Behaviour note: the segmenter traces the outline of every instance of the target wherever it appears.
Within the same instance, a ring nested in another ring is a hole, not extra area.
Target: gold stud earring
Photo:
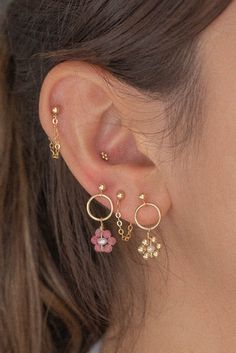
[[[161,244],[157,242],[157,240],[155,236],[150,235],[151,231],[158,227],[161,221],[162,215],[161,217],[161,212],[158,206],[153,203],[146,202],[145,199],[145,195],[140,193],[139,198],[143,201],[141,205],[136,208],[134,217],[137,225],[140,228],[147,231],[147,237],[143,240],[141,245],[139,246],[138,251],[143,257],[145,259],[153,258],[158,256],[161,248]],[[144,207],[151,207],[155,209],[157,213],[158,218],[155,224],[151,226],[148,227],[141,224],[138,220],[138,215],[139,211]]]
[[[56,107],[56,106],[52,108],[51,112],[52,116],[53,132],[53,139],[50,139],[49,137],[50,144],[49,142],[49,146],[52,156],[52,158],[57,159],[59,159],[59,155],[61,147],[59,141],[58,122],[59,107]]]
[[[102,159],[106,161],[110,160],[109,159],[108,154],[107,153],[102,151],[100,154]]]
[[[117,219],[118,233],[123,241],[129,241],[131,237],[133,228],[133,226],[130,222],[128,226],[128,231],[126,235],[125,232],[123,228],[122,229],[123,224],[121,218],[120,205],[120,201],[124,199],[125,197],[125,192],[121,190],[119,191],[118,191],[116,195],[117,199],[117,207],[115,215]]]
[[[93,220],[98,221],[100,222],[100,226],[91,237],[91,242],[94,246],[94,250],[97,252],[103,252],[108,253],[112,252],[113,248],[113,247],[116,243],[116,239],[111,234],[110,230],[106,230],[105,231],[103,222],[107,220],[112,216],[113,212],[113,205],[112,200],[108,196],[103,193],[106,189],[104,184],[99,185],[99,193],[91,197],[90,198],[87,203],[87,211],[89,215]],[[98,197],[104,198],[109,202],[110,206],[110,209],[109,214],[105,217],[100,217],[100,218],[93,215],[90,208],[91,202]]]

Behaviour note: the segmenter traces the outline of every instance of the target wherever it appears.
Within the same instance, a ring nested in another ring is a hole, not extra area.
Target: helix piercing
[[[59,141],[58,122],[59,107],[56,107],[56,106],[52,108],[51,112],[52,116],[53,132],[53,139],[50,139],[49,137],[50,144],[49,142],[49,146],[52,156],[53,159],[59,159],[59,155],[61,147]]]

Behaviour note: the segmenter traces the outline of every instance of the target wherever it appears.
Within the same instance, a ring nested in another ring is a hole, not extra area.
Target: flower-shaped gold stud
[[[161,244],[157,242],[157,241],[156,237],[154,237],[148,236],[148,238],[143,240],[141,245],[139,246],[138,251],[141,255],[142,254],[144,259],[146,259],[156,257],[159,255],[159,251],[161,248]]]

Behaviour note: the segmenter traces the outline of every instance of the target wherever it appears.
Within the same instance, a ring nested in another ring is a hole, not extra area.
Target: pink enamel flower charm
[[[116,243],[116,239],[113,237],[112,236],[110,231],[108,230],[102,230],[99,228],[95,231],[95,235],[92,236],[91,241],[91,242],[94,246],[94,248],[96,252],[103,252],[108,253],[112,252],[113,248],[113,247]]]

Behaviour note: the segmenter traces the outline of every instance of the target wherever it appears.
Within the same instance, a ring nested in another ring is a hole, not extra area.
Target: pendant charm
[[[113,251],[113,247],[116,243],[116,240],[112,235],[110,231],[104,229],[104,224],[103,222],[107,220],[112,216],[113,212],[113,203],[111,199],[111,198],[104,194],[104,192],[106,188],[104,184],[100,184],[102,185],[99,185],[99,193],[94,195],[95,196],[91,196],[87,203],[87,211],[90,217],[96,221],[100,222],[100,226],[91,237],[91,242],[94,246],[94,250],[97,252],[109,253]],[[108,215],[104,217],[100,217],[100,218],[93,215],[91,211],[90,206],[91,202],[98,197],[99,197],[108,201],[110,205],[110,209]]]
[[[112,252],[113,248],[113,247],[116,243],[116,239],[114,238],[109,230],[105,230],[100,227],[95,231],[95,235],[92,236],[91,241],[91,242],[94,246],[95,251],[98,252],[103,252],[108,253]]]
[[[142,200],[142,204],[136,208],[134,217],[137,225],[140,228],[147,231],[147,235],[146,239],[143,240],[141,245],[138,247],[138,251],[143,257],[145,259],[153,258],[158,256],[161,248],[161,244],[157,242],[157,240],[155,236],[150,235],[151,231],[158,227],[161,221],[161,217],[162,217],[160,209],[156,204],[148,202],[146,202],[146,197],[144,193],[143,193],[139,195],[139,199]],[[139,211],[145,207],[151,207],[156,210],[157,216],[156,224],[155,222],[154,224],[149,226],[149,227],[144,225],[139,222],[138,217]]]
[[[148,235],[146,239],[143,240],[141,245],[139,246],[138,251],[142,256],[143,254],[143,258],[146,259],[157,257],[161,248],[161,244],[157,242],[157,241],[156,237]]]

